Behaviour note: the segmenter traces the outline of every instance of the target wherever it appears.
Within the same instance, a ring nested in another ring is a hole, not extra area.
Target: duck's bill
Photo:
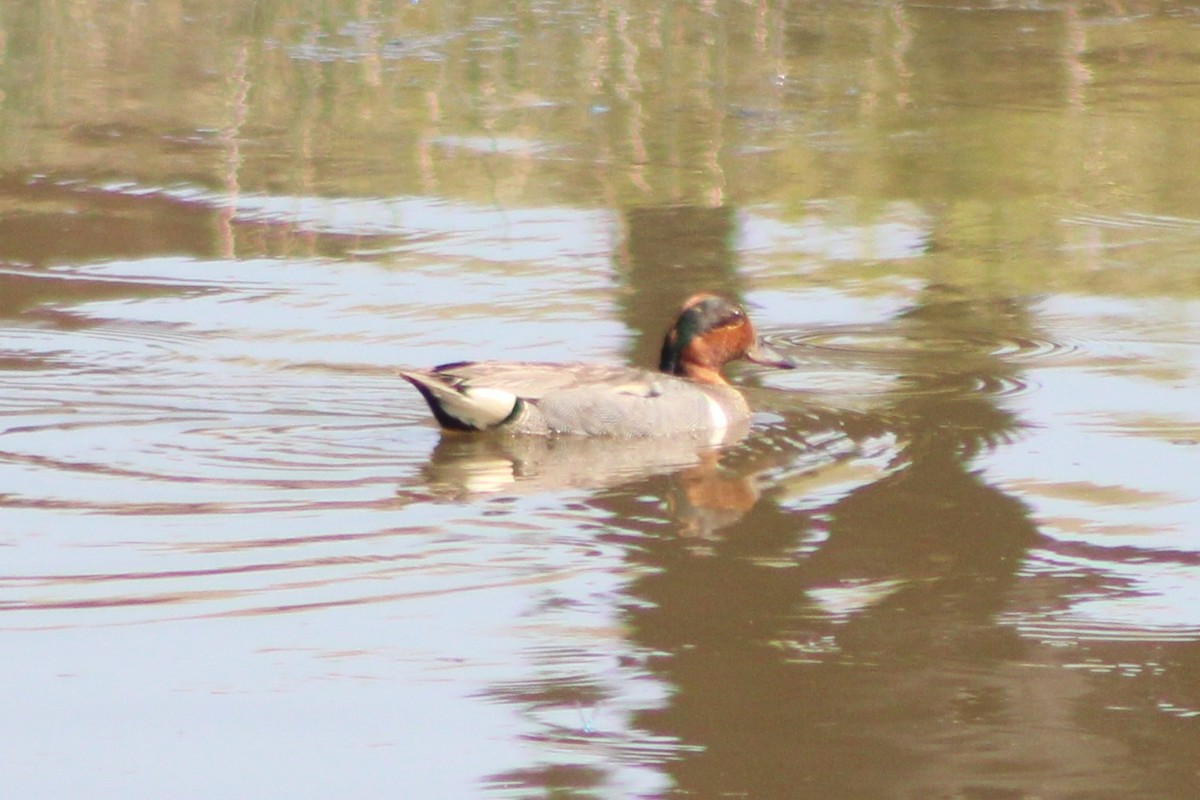
[[[745,358],[752,362],[768,366],[788,369],[795,368],[799,365],[795,360],[778,352],[765,343],[762,339],[757,339],[754,345],[747,351]]]

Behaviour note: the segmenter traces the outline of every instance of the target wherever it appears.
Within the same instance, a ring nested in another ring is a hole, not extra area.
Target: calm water
[[[0,715],[0,783],[5,797],[198,797],[1195,798],[1200,789],[1200,178],[1200,8],[1173,2],[676,3],[170,2],[38,1],[0,7]],[[652,363],[674,306],[701,288],[742,298],[770,342],[802,363],[796,372],[732,369],[758,411],[751,434],[718,450],[677,442],[552,442],[442,436],[394,368],[474,357]]]

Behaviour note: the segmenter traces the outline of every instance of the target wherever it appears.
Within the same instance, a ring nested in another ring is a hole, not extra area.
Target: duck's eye
[[[741,324],[745,319],[745,313],[739,309],[731,312],[720,321],[719,327],[729,327]]]

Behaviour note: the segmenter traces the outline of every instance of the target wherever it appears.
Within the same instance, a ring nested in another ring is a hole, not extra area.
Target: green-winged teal
[[[421,392],[442,428],[457,430],[502,430],[516,434],[639,437],[702,434],[715,442],[730,428],[748,421],[751,411],[743,395],[722,376],[721,369],[728,361],[743,359],[780,368],[794,367],[794,362],[772,351],[758,338],[743,308],[728,299],[703,292],[688,298],[665,338],[658,372],[628,367],[583,363],[487,362],[454,362],[426,370],[405,368],[398,373]]]

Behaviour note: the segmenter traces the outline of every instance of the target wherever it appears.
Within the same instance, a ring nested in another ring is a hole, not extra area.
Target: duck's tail
[[[512,420],[520,413],[523,403],[520,397],[508,391],[489,387],[472,386],[455,376],[428,370],[399,370],[399,375],[415,386],[425,399],[438,423],[445,429],[479,431],[499,427]]]

